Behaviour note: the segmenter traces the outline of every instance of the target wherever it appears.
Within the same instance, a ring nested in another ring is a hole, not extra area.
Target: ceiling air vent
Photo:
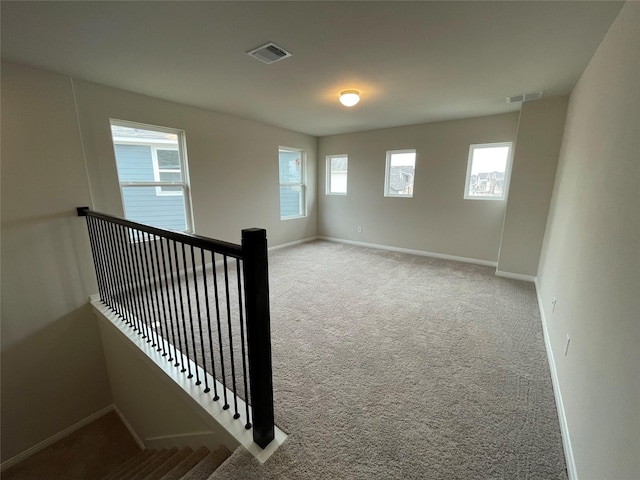
[[[267,64],[270,64],[289,57],[292,55],[288,52],[274,43],[271,42],[250,51],[247,54]]]
[[[520,103],[530,101],[538,100],[543,97],[543,92],[541,91],[539,92],[520,94],[506,97],[507,103],[511,104],[516,103]]]

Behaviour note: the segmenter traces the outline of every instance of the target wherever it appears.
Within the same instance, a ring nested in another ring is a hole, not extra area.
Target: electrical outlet
[[[564,350],[565,357],[566,356],[568,355],[568,351],[570,342],[570,338],[568,333],[566,336],[565,352]]]
[[[557,301],[557,300],[554,296],[552,303],[552,313],[554,313]]]
[[[360,233],[362,233],[362,227],[360,226],[357,227],[357,232]]]

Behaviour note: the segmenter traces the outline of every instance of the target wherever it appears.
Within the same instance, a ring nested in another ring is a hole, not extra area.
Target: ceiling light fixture
[[[356,105],[360,100],[360,96],[358,90],[345,90],[340,93],[340,102],[345,106],[350,107]]]

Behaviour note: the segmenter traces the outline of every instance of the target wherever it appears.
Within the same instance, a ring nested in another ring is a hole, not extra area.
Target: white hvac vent
[[[255,49],[247,52],[247,54],[267,64],[270,64],[289,57],[292,55],[281,47],[272,42],[270,42]]]
[[[530,101],[538,100],[543,97],[543,93],[541,90],[540,92],[528,93],[524,94],[520,94],[507,97],[506,98],[507,103],[511,104],[514,103],[520,103]]]

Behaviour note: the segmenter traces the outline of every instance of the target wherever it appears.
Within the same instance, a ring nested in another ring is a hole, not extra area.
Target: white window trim
[[[502,201],[506,201],[508,196],[512,163],[513,149],[513,142],[499,142],[496,143],[471,144],[469,150],[467,168],[464,191],[464,200]],[[495,148],[497,147],[508,147],[507,164],[505,170],[505,176],[504,180],[503,193],[501,197],[493,197],[471,196],[468,195],[473,161],[473,155],[476,149],[487,148]]]
[[[385,180],[384,181],[384,196],[392,198],[413,198],[413,190],[411,194],[394,194],[390,193],[390,184],[389,186],[390,178],[391,156],[394,154],[411,153],[415,153],[414,176],[414,180],[413,187],[415,190],[415,167],[417,164],[417,149],[402,149],[400,150],[390,150],[386,152]]]
[[[152,153],[152,157],[154,174],[154,178],[157,183],[162,183],[161,186],[156,187],[156,196],[180,196],[182,193],[175,191],[162,191],[162,186],[182,186],[184,191],[186,187],[185,182],[161,182],[160,175],[161,170],[168,172],[176,172],[181,173],[182,161],[179,169],[160,168],[157,154],[158,150],[169,150],[178,151],[180,156],[179,148],[169,148],[169,146],[159,145],[155,145],[151,144]]]
[[[194,233],[193,222],[192,204],[190,190],[189,171],[187,157],[186,136],[184,130],[177,129],[110,118],[110,134],[114,151],[114,162],[115,160],[115,144],[143,145],[151,146],[154,172],[154,179],[159,180],[154,182],[119,182],[122,208],[125,213],[124,202],[124,187],[147,187],[151,186],[156,187],[156,195],[177,195],[173,192],[161,192],[159,187],[164,186],[178,186],[183,188],[183,194],[186,226],[185,233]],[[181,171],[182,175],[182,182],[160,182],[156,148],[165,149],[173,149],[175,142],[171,140],[153,139],[145,142],[138,139],[119,137],[113,137],[111,130],[111,125],[149,130],[177,135],[177,139]]]
[[[346,184],[347,190],[346,192],[333,192],[331,189],[331,174],[333,173],[331,169],[331,160],[335,158],[347,158],[347,169],[343,172],[347,174],[347,183],[348,181],[348,154],[335,154],[326,156],[326,195],[346,196],[348,191],[348,183]]]
[[[278,169],[279,185],[278,193],[280,198],[280,187],[285,186],[299,186],[301,189],[300,208],[301,214],[284,217],[280,216],[281,221],[303,218],[307,217],[306,198],[306,152],[301,149],[282,146],[278,146],[278,167],[279,165],[279,155],[281,151],[288,152],[295,152],[300,153],[301,181],[299,182],[280,182],[280,175]]]

